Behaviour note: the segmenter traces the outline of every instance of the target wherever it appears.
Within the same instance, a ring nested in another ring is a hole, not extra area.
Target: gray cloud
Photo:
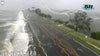
[[[50,8],[57,10],[61,10],[70,9],[68,10],[73,9],[81,9],[82,11],[83,7],[82,9],[84,3],[85,4],[93,4],[95,8],[94,9],[95,12],[100,10],[99,5],[100,7],[100,2],[99,4],[100,0],[5,0],[5,4],[2,6],[0,6],[0,10],[1,8],[6,9],[24,9],[30,7],[39,7],[43,9],[46,9],[47,7]]]

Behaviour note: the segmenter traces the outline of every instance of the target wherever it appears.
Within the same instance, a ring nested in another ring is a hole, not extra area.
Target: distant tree
[[[44,17],[44,14],[42,13],[41,12],[40,16]]]
[[[40,15],[41,15],[41,10],[39,8],[35,10],[36,13]]]
[[[51,15],[47,15],[47,16],[50,20],[52,18]]]
[[[70,19],[71,24],[74,28],[75,31],[78,31],[83,33],[90,34],[91,31],[90,26],[90,25],[92,18],[88,17],[86,12],[80,11],[79,11],[75,13],[74,19]]]
[[[45,13],[43,17],[45,17],[46,19],[47,15]]]
[[[67,20],[66,22],[65,20],[64,25],[67,26],[69,22]]]
[[[41,8],[40,10],[39,8],[34,11],[40,16],[51,19],[53,17],[51,15],[47,15],[47,14],[41,12]]]
[[[64,21],[60,19],[56,19],[55,22],[62,24],[64,23]]]
[[[65,21],[65,24],[68,24],[68,21]]]

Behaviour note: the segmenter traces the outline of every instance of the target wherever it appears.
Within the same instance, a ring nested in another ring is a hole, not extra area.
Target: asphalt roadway
[[[34,13],[32,15],[31,13],[28,17],[29,24],[30,24],[34,31],[38,40],[39,40],[40,44],[43,48],[45,53],[46,53],[47,56],[99,56],[97,54],[92,51],[88,48],[85,47],[76,41],[69,37],[65,34],[57,29],[46,21],[42,19],[43,18],[39,16]]]

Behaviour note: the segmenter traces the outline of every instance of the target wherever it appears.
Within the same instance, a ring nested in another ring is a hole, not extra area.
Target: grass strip
[[[63,25],[61,26],[57,26],[60,24],[58,23],[57,23],[52,20],[48,20],[46,19],[48,23],[52,24],[54,26],[58,29],[66,34],[72,38],[79,42],[83,45],[87,47],[97,53],[100,54],[100,49],[98,49],[91,45],[86,42],[88,42],[94,45],[99,48],[100,48],[100,41],[90,38],[92,37],[85,38],[85,35],[82,34],[73,30],[74,29],[71,29]]]

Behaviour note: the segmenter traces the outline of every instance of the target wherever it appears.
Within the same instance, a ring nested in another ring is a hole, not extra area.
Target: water
[[[28,49],[29,38],[28,33],[27,33],[25,28],[26,24],[25,19],[23,15],[23,12],[21,11],[17,13],[10,11],[0,11],[0,56],[24,56],[24,53],[25,55]]]

